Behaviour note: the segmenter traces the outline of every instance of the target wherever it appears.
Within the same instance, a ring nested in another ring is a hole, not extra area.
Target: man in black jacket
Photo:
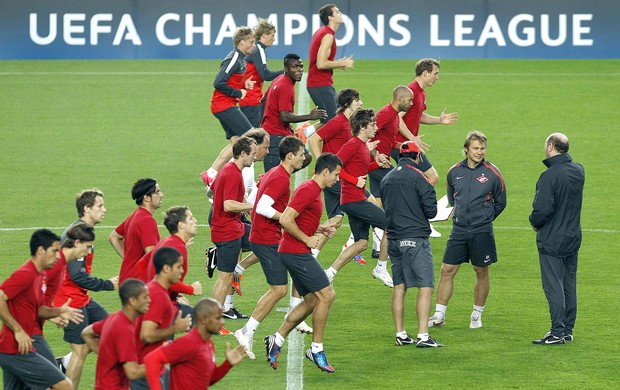
[[[380,182],[381,195],[387,221],[388,250],[392,265],[393,282],[392,305],[392,314],[396,329],[395,343],[399,346],[413,344],[420,348],[435,347],[444,347],[429,337],[427,319],[431,305],[434,286],[433,259],[429,238],[431,231],[428,219],[437,215],[436,192],[420,168],[420,149],[414,141],[405,141],[400,148],[398,166],[387,174]],[[404,324],[404,302],[407,289],[412,287],[419,288],[416,305],[418,324],[418,334],[415,340],[406,332]]]
[[[545,151],[546,159],[542,162],[549,168],[540,175],[536,188],[536,193],[533,203],[533,210],[528,219],[537,233],[537,245],[541,270],[542,284],[549,306],[551,321],[551,329],[542,339],[532,341],[535,344],[547,345],[560,344],[573,340],[573,328],[575,323],[577,302],[576,291],[576,276],[579,250],[582,239],[580,220],[585,176],[584,167],[573,161],[568,153],[569,143],[567,136],[560,133],[552,133],[545,142]]]

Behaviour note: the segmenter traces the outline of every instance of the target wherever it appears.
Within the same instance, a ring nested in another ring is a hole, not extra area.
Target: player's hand
[[[191,246],[194,242],[194,237],[192,237],[186,242],[186,246],[187,248]]]
[[[377,154],[375,157],[375,159],[378,165],[382,168],[390,168],[390,162],[389,157],[383,154]]]
[[[69,321],[59,316],[57,316],[49,319],[47,320],[54,324],[58,326],[56,327],[62,328],[64,328],[68,325]]]
[[[439,123],[442,124],[452,124],[456,122],[458,118],[458,113],[454,112],[455,113],[446,113],[446,108],[445,106],[439,118]]]
[[[253,81],[251,76],[250,78],[246,79],[244,85],[246,90],[250,90],[254,88],[255,83],[254,79]]]
[[[118,286],[119,278],[118,276],[115,276],[108,279],[113,285],[115,290],[118,290]]]
[[[69,306],[71,301],[70,297],[60,308],[60,317],[70,321],[76,324],[79,324],[83,322],[84,316],[80,309],[73,308]]]
[[[186,297],[181,294],[180,293],[177,297],[177,303],[185,304],[186,305],[191,306],[190,302],[189,301]]]
[[[326,236],[326,237],[331,238],[333,237],[336,231],[336,230],[335,226],[331,225],[326,225],[321,227],[321,233]]]
[[[371,151],[376,150],[377,146],[380,142],[380,140],[376,140],[374,141],[368,140],[366,143],[366,145],[370,152]]]
[[[339,61],[341,65],[342,69],[346,70],[348,69],[352,69],[354,68],[355,60],[354,62],[353,57],[352,55],[350,56],[341,58]]]
[[[196,281],[191,284],[191,285],[193,288],[193,294],[191,295],[201,295],[203,290],[202,291],[202,286],[200,282],[201,281]]]
[[[430,145],[429,145],[422,141],[422,137],[426,136],[423,134],[416,136],[412,139],[413,143],[414,141],[422,151],[426,152],[430,149]]]
[[[246,89],[242,89],[240,90],[242,95],[241,94],[240,100],[244,99],[247,93],[247,90]]]
[[[320,109],[317,107],[315,107],[310,113],[309,115],[311,120],[316,120],[320,119],[327,118],[327,113],[324,109]]]
[[[33,344],[33,339],[22,329],[21,329],[13,334],[18,344],[18,350],[20,354],[26,354],[32,351],[33,347],[32,342]]]
[[[181,332],[188,331],[191,327],[191,315],[188,314],[185,318],[181,318],[182,314],[180,310],[177,314],[174,325],[174,329],[175,333],[179,333]]]
[[[226,342],[226,353],[225,351],[226,360],[233,366],[241,362],[247,355],[243,346],[239,345],[231,350],[230,347],[230,342]]]
[[[310,248],[313,249],[317,248],[319,243],[319,239],[318,237],[313,235],[313,236],[308,237],[305,244]]]
[[[366,176],[361,176],[357,178],[357,180],[356,187],[361,188],[365,188],[366,184]]]

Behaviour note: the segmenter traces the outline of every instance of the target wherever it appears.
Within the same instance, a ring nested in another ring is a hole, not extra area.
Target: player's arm
[[[145,343],[152,343],[167,339],[176,334],[189,329],[191,325],[191,314],[183,318],[181,317],[182,313],[179,311],[173,324],[166,328],[159,328],[159,324],[156,322],[148,320],[143,321],[140,331],[140,338]]]
[[[100,336],[93,328],[93,323],[82,330],[81,335],[84,341],[88,346],[90,350],[95,351],[93,352],[98,353],[99,349],[99,344]]]
[[[536,192],[532,206],[533,208],[532,212],[529,217],[529,221],[534,228],[538,229],[544,226],[554,213],[554,196],[552,186],[544,172],[538,180],[536,187]]]
[[[256,50],[252,54],[253,62],[257,72],[264,81],[271,81],[280,75],[284,73],[284,70],[274,71],[269,70],[267,66],[267,60],[265,50],[261,46],[257,45]]]
[[[131,381],[139,379],[144,377],[146,373],[144,364],[139,364],[133,360],[129,362],[124,362],[123,367],[126,377]]]
[[[452,124],[456,122],[458,118],[458,113],[454,112],[455,113],[446,113],[446,108],[444,108],[440,116],[431,116],[423,112],[421,118],[421,123],[432,125],[437,124]]]
[[[160,346],[145,356],[144,361],[146,379],[148,383],[151,390],[162,390],[159,373],[164,365],[170,363],[166,356],[161,346]]]
[[[402,111],[399,115],[399,133],[404,136],[407,140],[415,142],[423,151],[428,151],[430,148],[430,146],[421,140],[424,135],[416,136],[409,130],[404,121],[403,116],[407,113]]]
[[[436,193],[433,186],[427,179],[423,181],[421,177],[420,180],[422,181],[421,186],[416,186],[416,188],[419,188],[420,194],[420,198],[423,212],[426,218],[430,219],[434,218],[437,214],[437,204]]]
[[[0,318],[3,324],[13,331],[15,339],[18,344],[18,350],[20,354],[25,354],[31,351],[33,347],[31,338],[14,318],[11,314],[7,303],[9,299],[2,289],[0,292]]]
[[[210,385],[214,384],[223,378],[230,370],[233,366],[239,363],[247,356],[243,347],[239,345],[235,348],[231,350],[229,341],[226,344],[226,360],[220,365],[216,367],[210,379]]]
[[[295,209],[290,207],[286,207],[280,218],[280,223],[286,231],[287,231],[294,237],[298,240],[302,242],[307,246],[311,248],[316,248],[318,244],[318,237],[314,236],[310,237],[303,233],[296,223],[296,218],[300,215]]]
[[[327,114],[325,110],[316,107],[308,114],[296,114],[290,111],[280,111],[280,118],[282,122],[289,123],[295,123],[302,122],[310,120],[316,120],[320,119],[327,118]]]
[[[273,206],[275,200],[267,194],[263,194],[259,200],[256,207],[256,213],[265,217],[271,219],[278,221],[280,220],[282,213],[278,212]]]
[[[324,141],[321,137],[321,136],[316,133],[314,133],[311,137],[307,139],[307,143],[309,146],[312,153],[315,157],[319,157],[322,153],[322,149],[323,147]]]
[[[354,65],[354,61],[351,56],[332,61],[329,60],[329,56],[331,52],[332,45],[334,44],[334,36],[330,34],[325,34],[322,39],[320,46],[317,53],[317,60],[316,64],[318,69],[324,70],[337,69],[353,69]]]
[[[223,203],[223,208],[225,212],[237,213],[241,213],[251,211],[251,210],[253,206],[250,204],[246,202],[239,202],[234,200],[228,199],[230,200],[225,200]]]
[[[505,186],[503,178],[498,170],[497,173],[497,177],[493,185],[493,191],[494,219],[498,217],[502,212],[505,208],[507,204],[507,198]]]
[[[233,57],[225,59],[222,63],[213,83],[213,87],[226,95],[242,99],[245,94],[245,90],[239,90],[234,88],[227,84],[231,74],[232,74],[236,71],[237,63],[231,64],[232,60],[235,56],[234,54]]]
[[[112,246],[122,259],[124,255],[124,237],[118,233],[115,230],[110,233],[108,240]]]
[[[50,307],[45,305],[41,305],[38,310],[38,317],[42,319],[48,319],[60,316],[62,318],[70,321],[76,324],[80,324],[83,320],[84,316],[81,310],[76,308],[73,308],[69,306],[71,299],[68,299],[62,306],[58,307]]]
[[[67,264],[70,278],[75,284],[82,288],[92,291],[111,291],[115,289],[113,280],[106,280],[95,277],[88,274],[84,265],[84,261],[72,261]]]

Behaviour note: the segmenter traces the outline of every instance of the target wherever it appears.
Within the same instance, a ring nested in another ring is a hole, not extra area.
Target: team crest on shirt
[[[402,168],[403,167],[399,166],[395,169],[398,171],[400,171]]]
[[[490,179],[486,178],[484,174],[483,174],[479,177],[475,179],[481,183],[484,183]]]
[[[46,283],[42,283],[41,288],[42,293],[45,294],[47,290],[47,288]]]

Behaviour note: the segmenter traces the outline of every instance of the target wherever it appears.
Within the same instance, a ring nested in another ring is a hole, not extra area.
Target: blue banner
[[[277,39],[269,54],[275,59],[293,51],[306,58],[311,35],[321,24],[317,13],[324,1],[296,1],[264,0],[253,2],[234,0],[223,1],[203,0],[3,0],[0,4],[0,59],[95,59],[184,58],[221,59],[232,49],[232,35],[236,27],[242,25],[254,26],[258,16],[270,20],[277,28]],[[350,0],[336,4],[345,15],[345,22],[337,32],[338,56],[352,56],[363,59],[416,59],[422,57],[451,58],[620,58],[620,23],[616,20],[620,12],[620,2],[607,0],[549,0],[545,1],[479,0],[454,0],[387,2]]]

